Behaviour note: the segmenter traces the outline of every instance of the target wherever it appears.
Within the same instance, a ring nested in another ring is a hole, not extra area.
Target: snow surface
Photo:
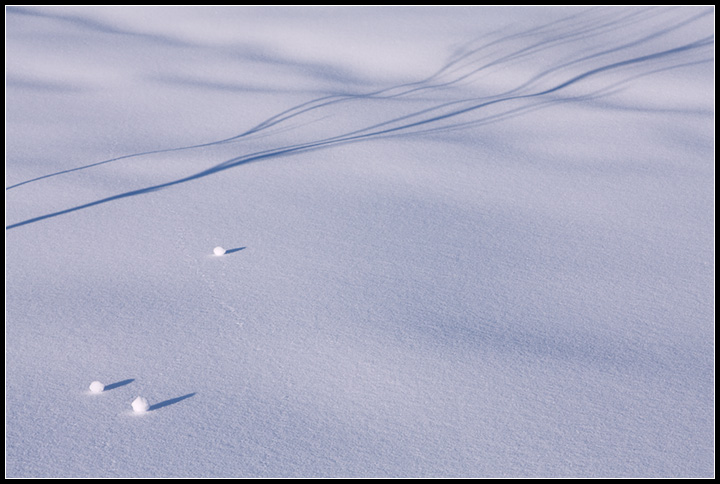
[[[23,7],[6,6],[6,477],[713,477],[714,470],[714,7],[632,8]],[[127,403],[140,393],[154,403],[142,418],[133,418]],[[86,383],[96,377],[108,383],[100,395],[89,397]],[[223,258],[208,253],[219,240],[227,245]]]

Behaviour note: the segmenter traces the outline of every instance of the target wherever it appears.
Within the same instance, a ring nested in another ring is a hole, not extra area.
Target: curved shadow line
[[[574,40],[580,36],[598,35],[609,30],[620,28],[626,22],[654,8],[635,10],[618,16],[612,11],[608,20],[591,17],[579,25],[571,24],[568,31],[558,33],[549,38],[521,48],[483,65],[474,68],[469,72],[449,81],[432,83],[456,67],[462,69],[462,62],[493,46],[502,44],[546,31],[554,32],[558,25],[566,24],[586,16],[597,8],[591,8],[519,33],[507,35],[471,50],[448,62],[432,75],[422,80],[399,85],[364,94],[344,94],[324,96],[297,105],[273,116],[244,132],[228,138],[209,142],[173,148],[153,150],[125,155],[70,169],[64,170],[23,181],[7,187],[6,191],[47,178],[78,171],[125,159],[155,154],[187,150],[229,143],[259,132],[298,116],[330,105],[348,101],[376,98],[386,99],[397,98],[425,90],[446,88],[459,83],[490,67],[530,55],[535,55],[540,51]],[[505,96],[526,87],[536,80],[559,68],[588,59],[584,58],[548,70],[522,86],[494,97]],[[649,36],[657,37],[709,13],[713,10],[709,9],[697,15]],[[28,9],[16,8],[17,12],[43,16],[47,14],[32,11]],[[625,45],[597,55],[630,47]],[[402,91],[392,94],[386,94],[397,90]]]
[[[349,94],[325,96],[299,104],[267,119],[254,127],[238,135],[223,139],[209,142],[172,148],[153,150],[125,155],[82,166],[45,175],[31,179],[6,187],[6,191],[47,178],[82,170],[125,159],[163,153],[167,153],[214,146],[229,143],[259,132],[305,113],[345,101],[380,98],[387,99],[400,97],[423,90],[444,88],[458,83],[490,67],[531,54],[537,54],[538,48],[546,44],[553,43],[560,39],[564,42],[573,40],[576,35],[587,35],[586,31],[577,34],[567,34],[546,40],[519,50],[476,68],[461,77],[440,84],[423,85],[437,78],[444,72],[466,57],[497,43],[506,42],[509,38],[528,34],[548,27],[543,26],[487,44],[458,59],[453,60],[434,74],[424,80],[392,87],[365,94]],[[633,47],[678,29],[712,13],[712,9],[708,9],[662,30],[650,34],[640,39],[555,66],[537,75],[522,85],[492,97],[504,97],[526,88],[541,79],[558,70],[598,57]],[[413,87],[413,88],[393,95],[382,96],[386,93],[396,89]],[[613,22],[601,25],[605,27],[614,26],[618,21],[613,19]],[[448,106],[443,105],[416,114],[420,114]],[[640,12],[632,12],[629,16],[637,16]],[[455,103],[464,103],[468,100],[462,100]],[[398,119],[387,122],[392,123]],[[555,21],[547,25],[553,25]]]
[[[589,34],[588,28],[577,32],[560,34],[525,47],[478,67],[459,77],[444,82],[429,84],[462,60],[495,44],[507,42],[515,37],[524,37],[532,33],[543,30],[559,22],[564,22],[575,17],[574,15],[525,32],[508,36],[480,47],[448,63],[433,75],[423,80],[364,94],[350,94],[327,96],[303,103],[278,114],[266,120],[242,135],[243,136],[272,126],[305,113],[340,102],[362,99],[392,99],[425,90],[436,90],[457,84],[486,69],[513,60],[531,55],[536,55],[541,51],[574,40],[579,36],[586,39]],[[519,91],[551,73],[574,64],[604,55],[633,47],[652,39],[669,33],[713,12],[712,8],[635,41],[548,69],[531,80],[516,88],[492,97],[503,97]],[[614,19],[599,26],[593,26],[592,30],[604,29],[594,33],[595,36],[617,28],[619,22],[639,15],[646,10],[629,13],[625,18]],[[385,93],[404,88],[408,90],[389,95]]]
[[[163,401],[150,406],[147,411],[152,411],[172,405],[180,402],[186,399],[193,397],[197,393],[196,392]]]
[[[510,96],[494,99],[444,113],[410,122],[406,122],[416,117],[465,101],[456,101],[384,122],[369,127],[325,139],[268,150],[233,158],[217,165],[192,175],[168,182],[126,192],[67,209],[44,215],[6,226],[7,230],[121,199],[152,192],[198,179],[244,164],[265,159],[289,155],[294,153],[320,149],[337,144],[355,142],[381,136],[407,131],[413,128],[453,118],[493,105],[521,99],[530,99],[545,96],[559,91],[588,78],[603,72],[662,58],[713,44],[714,36],[709,36],[690,43],[670,49],[613,63],[590,70],[575,76],[551,88],[535,93]],[[401,121],[405,123],[397,126],[392,125]]]
[[[105,34],[120,35],[144,38],[153,41],[178,46],[185,46],[190,45],[185,42],[166,36],[145,33],[119,29],[119,28],[100,21],[74,14],[69,14],[51,13],[38,8],[35,6],[10,6],[6,7],[6,13],[35,17],[70,23],[82,28]]]
[[[571,97],[562,99],[556,99],[542,100],[534,104],[527,106],[523,106],[482,118],[453,124],[446,126],[433,127],[412,132],[412,136],[445,131],[460,130],[492,123],[512,118],[525,113],[541,109],[551,104],[569,102],[588,101],[600,99],[611,95],[621,91],[621,86],[629,83],[636,79],[664,71],[669,70],[714,62],[714,59],[710,58],[658,69],[649,72],[640,74],[605,87],[595,92],[575,97]],[[669,111],[677,112],[674,109]]]

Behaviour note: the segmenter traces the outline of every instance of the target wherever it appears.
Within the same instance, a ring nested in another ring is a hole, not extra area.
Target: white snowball
[[[227,251],[223,248],[219,246],[213,250],[213,251],[216,256],[221,256],[225,254],[226,252]]]
[[[94,393],[100,393],[104,391],[104,389],[105,385],[98,381],[93,381],[90,385],[90,391]]]
[[[132,403],[133,410],[137,413],[142,413],[146,412],[149,408],[149,405],[147,399],[138,396]]]

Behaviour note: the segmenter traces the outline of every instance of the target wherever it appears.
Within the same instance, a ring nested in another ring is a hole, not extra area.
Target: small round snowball
[[[149,408],[148,400],[143,397],[138,396],[132,403],[133,410],[137,413],[142,413],[146,412]]]
[[[89,388],[92,393],[100,393],[104,391],[105,385],[98,381],[94,381],[90,384]]]
[[[223,248],[219,246],[214,248],[213,253],[217,256],[221,256],[225,254],[226,252],[227,251]]]

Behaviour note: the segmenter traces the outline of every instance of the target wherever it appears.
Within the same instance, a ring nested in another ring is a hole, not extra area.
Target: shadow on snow
[[[461,129],[497,122],[557,103],[588,100],[616,92],[623,85],[641,77],[664,71],[712,61],[714,37],[710,36],[670,48],[586,68],[582,72],[542,87],[542,82],[550,82],[549,77],[568,68],[642,45],[689,25],[703,17],[713,13],[713,9],[706,9],[662,29],[652,31],[640,37],[602,51],[590,53],[548,68],[518,86],[497,95],[479,98],[466,98],[434,105],[361,128],[297,144],[276,147],[235,157],[189,176],[129,191],[8,225],[7,230],[122,199],[147,194],[196,180],[249,163],[383,137],[412,135],[441,130]],[[640,9],[618,15],[601,13],[594,16],[578,14],[520,33],[508,35],[473,49],[468,49],[427,79],[365,94],[324,96],[296,106],[269,118],[251,129],[233,137],[196,145],[136,153],[42,176],[10,186],[6,191],[43,179],[143,155],[172,152],[219,145],[237,141],[310,112],[326,109],[334,105],[373,99],[392,99],[405,97],[421,91],[445,89],[462,82],[491,67],[531,56],[565,43],[577,41],[612,31],[642,21],[652,14],[653,9]],[[623,72],[628,68],[635,68],[620,80],[589,92],[558,97],[553,96],[600,74],[614,71]],[[488,49],[520,41],[520,47],[503,49],[504,55],[486,62],[483,57]],[[542,40],[525,44],[523,39],[546,34]],[[697,51],[699,58],[687,58],[692,51]],[[500,108],[499,112],[488,113],[489,107]],[[659,66],[658,61],[669,61]],[[519,108],[516,102],[525,102]]]

